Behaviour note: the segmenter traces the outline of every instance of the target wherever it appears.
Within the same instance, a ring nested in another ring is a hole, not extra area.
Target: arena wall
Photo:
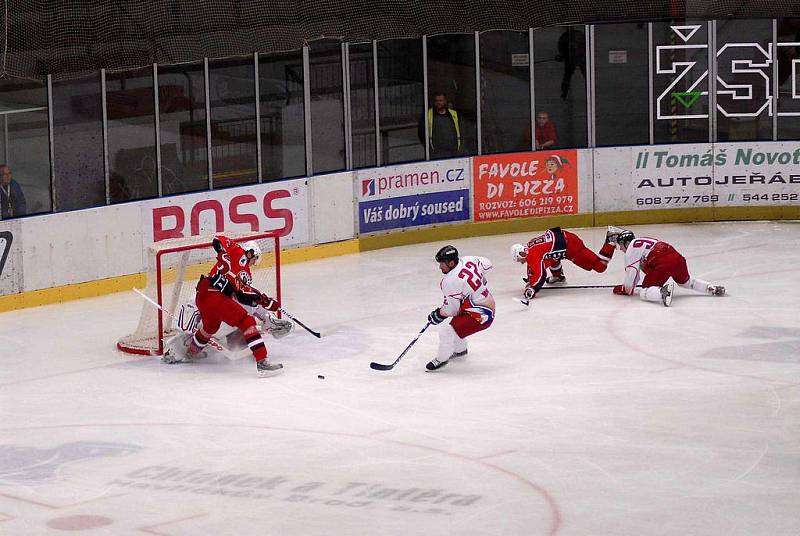
[[[800,219],[800,142],[755,142],[622,147],[508,154],[409,164],[325,175],[0,222],[0,311],[122,291],[143,285],[147,261],[145,251],[154,240],[208,233],[281,229],[286,263],[407,244],[545,229],[552,226],[583,227],[598,225],[762,219]]]

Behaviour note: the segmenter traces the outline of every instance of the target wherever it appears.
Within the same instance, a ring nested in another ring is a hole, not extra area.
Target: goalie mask
[[[259,263],[261,254],[261,249],[256,241],[247,241],[241,245],[243,249],[247,252],[252,252],[252,256],[250,264],[255,266]]]

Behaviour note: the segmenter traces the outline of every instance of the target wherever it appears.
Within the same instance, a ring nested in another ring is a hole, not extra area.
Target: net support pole
[[[424,138],[425,154],[425,159],[426,161],[430,160],[430,127],[428,119],[429,100],[428,81],[428,69],[427,36],[423,34],[422,39],[423,81],[423,98],[424,104],[423,119],[425,139]]]
[[[596,147],[596,133],[595,129],[596,125],[595,110],[595,67],[594,44],[595,30],[594,25],[585,25],[586,45],[585,52],[587,61],[586,64],[588,76],[587,86],[587,136],[588,146],[592,148]]]
[[[777,20],[772,18],[772,48],[771,52],[772,58],[772,81],[771,85],[772,89],[772,94],[771,98],[772,104],[772,137],[773,141],[777,141],[778,137],[778,53],[777,43],[778,39],[777,34]],[[792,76],[795,75],[793,71]]]
[[[344,130],[346,169],[353,170],[353,149],[352,126],[352,102],[350,72],[349,43],[341,43],[342,72],[343,84],[343,98]]]
[[[716,20],[709,21],[708,44],[708,65],[709,109],[709,142],[714,143],[717,139],[717,58],[716,35]]]
[[[310,60],[310,50],[307,44],[302,50],[303,71],[304,83],[304,99],[303,103],[304,115],[305,137],[306,173],[308,177],[313,175],[312,142],[311,97]]]
[[[158,192],[158,197],[163,197],[163,192],[162,169],[162,164],[160,128],[160,99],[159,92],[158,69],[157,64],[153,62],[152,69],[154,96],[154,118],[156,161],[156,172]]]
[[[111,205],[110,178],[108,144],[108,111],[106,89],[106,73],[105,69],[101,69],[101,97],[102,119],[103,152],[104,176],[106,200],[107,205]]]
[[[376,166],[380,167],[382,164],[382,144],[380,126],[380,102],[379,95],[378,62],[378,55],[377,40],[372,40],[372,47],[373,69],[374,112],[375,134]]]
[[[648,22],[648,100],[649,106],[648,110],[649,126],[649,141],[650,145],[654,145],[654,95],[654,87],[653,56],[654,52],[653,41],[653,24]]]
[[[204,58],[204,79],[205,101],[206,125],[206,132],[207,168],[209,189],[213,189],[214,185],[213,180],[212,143],[211,101],[210,88],[210,75],[209,62],[208,58]]]
[[[476,123],[477,145],[477,154],[482,155],[482,102],[480,56],[480,33],[477,31],[474,32],[475,68],[476,100]]]
[[[52,75],[47,75],[47,91],[48,113],[48,147],[49,151],[50,191],[52,212],[56,211],[55,165],[54,154],[54,127],[53,108],[52,85]],[[9,143],[6,138],[6,145]]]
[[[263,182],[262,161],[262,136],[261,123],[260,100],[260,76],[259,55],[258,51],[253,53],[254,69],[254,81],[255,105],[256,146],[257,166],[257,180],[259,184]]]
[[[529,149],[534,152],[535,148],[535,122],[536,106],[535,95],[534,72],[534,29],[530,27],[528,31],[529,49],[529,79],[530,101],[530,111],[529,126],[531,134],[530,145]]]
[[[156,283],[157,297],[157,302],[159,306],[163,306],[161,259],[161,252],[157,252],[155,256]],[[160,307],[156,312],[157,317],[158,351],[158,355],[163,355],[163,312]]]

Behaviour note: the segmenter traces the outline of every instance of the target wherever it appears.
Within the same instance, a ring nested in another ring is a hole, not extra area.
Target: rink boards
[[[405,244],[542,229],[557,225],[575,227],[615,224],[800,218],[800,144],[795,142],[754,142],[575,149],[481,156],[352,171],[12,220],[0,222],[0,311],[45,304],[125,290],[144,284],[146,246],[161,239],[221,232],[280,230],[287,263]]]

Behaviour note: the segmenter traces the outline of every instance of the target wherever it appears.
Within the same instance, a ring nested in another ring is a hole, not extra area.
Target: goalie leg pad
[[[186,303],[181,306],[176,319],[176,328],[183,332],[194,333],[200,324],[201,318],[200,312],[194,303]]]
[[[229,350],[237,351],[246,348],[247,346],[246,342],[242,333],[238,329],[233,331],[232,331],[226,336],[225,340],[225,344]]]

